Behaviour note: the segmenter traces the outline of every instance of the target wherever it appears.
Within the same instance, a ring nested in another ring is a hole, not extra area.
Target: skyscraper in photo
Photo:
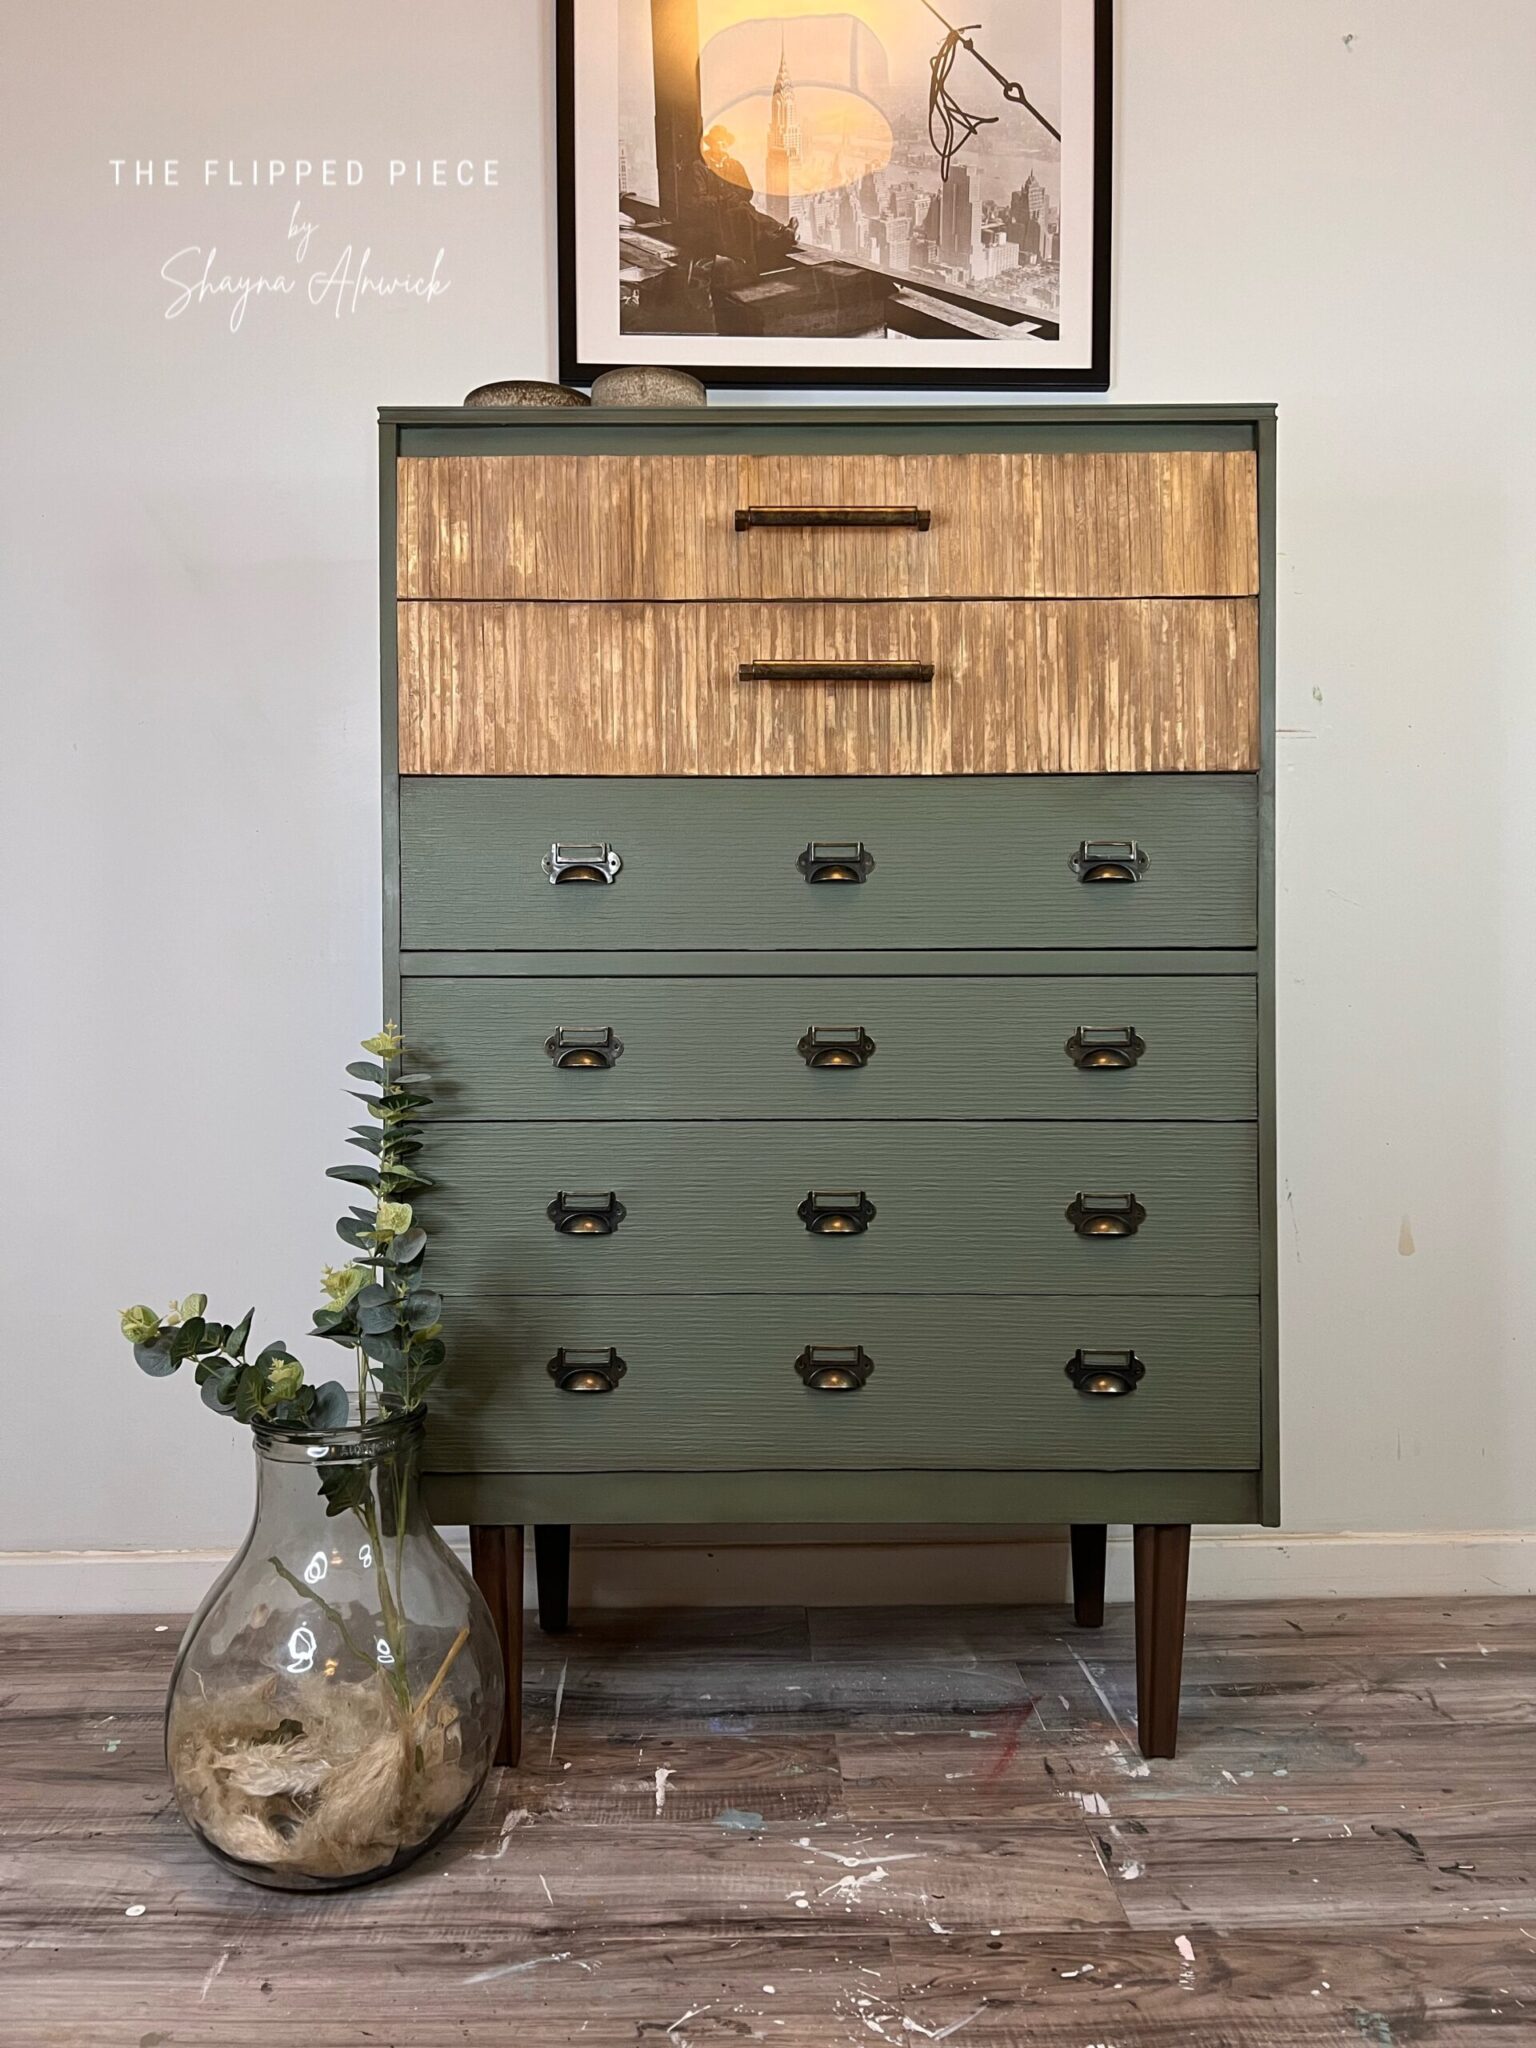
[[[780,62],[772,91],[771,111],[767,139],[765,179],[765,209],[778,219],[787,222],[791,213],[790,197],[800,154],[800,131],[794,89],[788,75],[786,54],[782,37]]]

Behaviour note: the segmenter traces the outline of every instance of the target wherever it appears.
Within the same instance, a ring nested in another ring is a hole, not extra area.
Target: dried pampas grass
[[[417,1846],[460,1809],[474,1791],[475,1777],[463,1767],[459,1708],[449,1699],[436,1697],[447,1665],[414,1708],[406,1712],[379,1679],[346,1683],[312,1675],[285,1682],[280,1697],[275,1677],[239,1690],[178,1702],[168,1743],[172,1772],[186,1816],[213,1846],[232,1859],[323,1880],[359,1877],[385,1869],[401,1851]]]

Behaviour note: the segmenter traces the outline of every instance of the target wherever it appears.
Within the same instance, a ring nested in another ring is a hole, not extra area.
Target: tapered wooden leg
[[[1134,1530],[1135,1618],[1139,1744],[1144,1758],[1172,1758],[1176,1752],[1187,1592],[1190,1525],[1139,1525]]]
[[[1070,1531],[1074,1617],[1077,1624],[1086,1627],[1099,1627],[1103,1625],[1107,1545],[1107,1529],[1105,1525],[1072,1525]]]
[[[569,1525],[535,1525],[534,1534],[539,1623],[542,1632],[553,1634],[563,1632],[569,1627],[569,1601],[571,1530]]]
[[[504,1719],[494,1761],[499,1765],[514,1767],[520,1759],[522,1720],[523,1616],[522,1602],[524,1535],[522,1526],[487,1525],[470,1528],[472,1574],[491,1611],[501,1646],[506,1694]]]

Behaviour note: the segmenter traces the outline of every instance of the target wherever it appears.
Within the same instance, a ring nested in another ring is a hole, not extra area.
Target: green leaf
[[[399,1309],[395,1301],[370,1304],[360,1309],[358,1319],[360,1328],[366,1337],[383,1335],[396,1329],[399,1318]]]
[[[394,1290],[376,1281],[371,1281],[362,1287],[354,1298],[359,1307],[372,1306],[387,1302],[392,1303],[396,1299]]]
[[[342,1307],[323,1307],[316,1310],[313,1318],[314,1326],[312,1334],[320,1336],[330,1336],[336,1333],[348,1331],[353,1323],[353,1305],[349,1303]]]
[[[434,1337],[412,1343],[410,1350],[411,1363],[418,1372],[434,1372],[446,1361],[447,1347],[441,1338]]]
[[[262,1409],[264,1390],[264,1373],[254,1364],[243,1368],[236,1377],[234,1388],[234,1412],[238,1421],[249,1424]]]
[[[315,1388],[308,1418],[313,1427],[324,1429],[345,1427],[350,1413],[349,1398],[346,1388],[340,1382],[328,1381]]]
[[[292,1356],[285,1340],[276,1340],[263,1348],[252,1363],[253,1367],[264,1373],[278,1359]]]
[[[370,1502],[369,1472],[366,1465],[339,1462],[333,1465],[322,1464],[319,1471],[319,1490],[326,1503],[326,1513],[328,1518],[364,1508]]]
[[[413,1225],[411,1229],[394,1239],[386,1249],[386,1257],[393,1265],[402,1266],[410,1264],[419,1258],[426,1248],[427,1234],[422,1228]]]
[[[380,1332],[367,1334],[362,1338],[361,1347],[366,1356],[384,1366],[404,1364],[405,1353],[397,1336]]]
[[[432,1289],[422,1288],[412,1290],[408,1295],[404,1304],[404,1312],[407,1325],[413,1329],[425,1329],[440,1322],[443,1304],[441,1294]]]
[[[371,1218],[368,1222],[349,1215],[339,1219],[336,1226],[337,1235],[346,1243],[358,1249],[367,1249],[371,1246],[372,1230]]]
[[[243,1358],[245,1346],[248,1339],[254,1312],[253,1308],[247,1311],[241,1321],[231,1330],[224,1348],[234,1357]]]
[[[380,1185],[380,1174],[375,1168],[351,1162],[326,1169],[327,1177],[377,1190]]]
[[[385,1082],[386,1077],[384,1069],[377,1064],[363,1061],[347,1063],[344,1071],[351,1077],[381,1085]]]
[[[170,1338],[174,1333],[167,1331],[151,1343],[133,1345],[133,1352],[135,1360],[142,1370],[151,1376],[161,1377],[173,1374],[182,1360],[172,1354]]]
[[[170,1331],[170,1354],[176,1364],[196,1354],[201,1346],[206,1332],[206,1324],[199,1314]]]
[[[348,1143],[375,1155],[382,1154],[385,1141],[381,1132],[368,1127],[353,1127],[352,1135],[347,1139]]]
[[[227,1415],[234,1411],[234,1392],[238,1376],[233,1369],[225,1373],[213,1375],[204,1380],[201,1390],[201,1400],[216,1412]]]

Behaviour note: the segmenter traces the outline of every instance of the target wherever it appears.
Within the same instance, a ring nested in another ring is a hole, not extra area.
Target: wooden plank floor
[[[1144,1765],[1135,1750],[1133,1649],[1128,1608],[1086,1633],[1055,1608],[593,1614],[557,1643],[531,1633],[526,1767],[498,1775],[460,1834],[392,1885],[314,1900],[257,1891],[212,1866],[178,1823],[163,1775],[158,1714],[179,1631],[152,1617],[0,1621],[0,2041],[7,2048],[447,2047],[666,2048],[761,2042],[803,2048],[963,2039],[963,2048],[1379,2048],[1536,2043],[1536,1600],[1192,1607],[1180,1759]]]

